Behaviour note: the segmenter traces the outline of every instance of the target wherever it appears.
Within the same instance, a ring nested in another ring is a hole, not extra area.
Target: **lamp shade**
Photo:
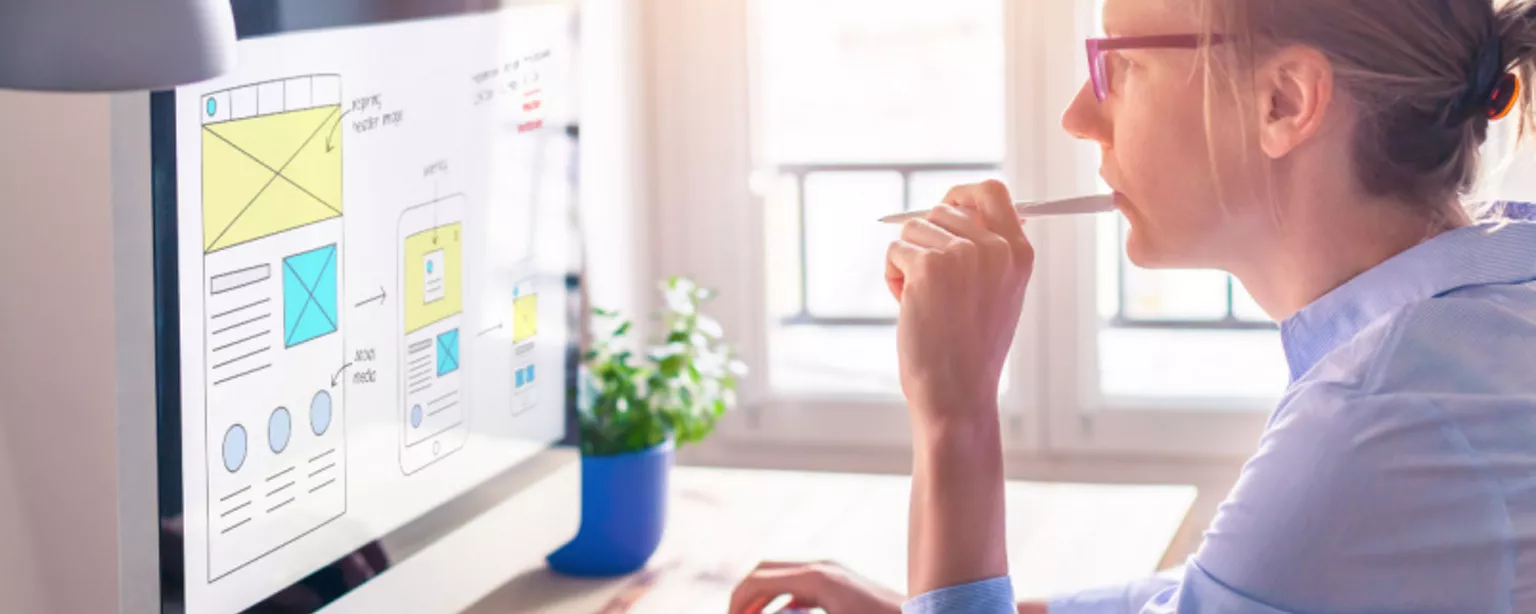
[[[212,78],[234,67],[236,33],[229,0],[4,0],[0,2],[0,88],[60,91],[117,91],[166,88]]]

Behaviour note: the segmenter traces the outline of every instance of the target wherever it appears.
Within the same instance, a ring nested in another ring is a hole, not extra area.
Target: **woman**
[[[1236,275],[1280,326],[1292,381],[1254,455],[1191,560],[1175,574],[1036,604],[1018,604],[1018,612],[1260,614],[1536,613],[1536,223],[1475,221],[1459,204],[1471,187],[1489,124],[1510,111],[1536,64],[1536,0],[1232,0],[1106,0],[1104,14],[1109,39],[1089,43],[1093,77],[1065,112],[1064,129],[1103,148],[1102,174],[1130,222],[1129,256],[1143,266],[1220,268]],[[905,604],[834,566],[763,565],[736,590],[732,611],[744,613],[763,598],[791,592],[799,604],[844,612],[1013,612],[1004,544],[1004,513],[996,396],[1000,371],[1032,268],[1032,252],[999,184],[957,187],[933,216],[908,225],[888,253],[887,280],[901,307],[899,338],[902,382],[913,422],[915,448],[909,568],[910,601]]]

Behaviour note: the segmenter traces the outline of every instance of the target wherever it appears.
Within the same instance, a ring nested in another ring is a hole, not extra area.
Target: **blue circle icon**
[[[332,398],[326,390],[319,390],[312,400],[310,411],[310,425],[314,434],[319,436],[325,433],[330,425],[332,414]]]
[[[217,108],[217,104],[215,98],[209,98],[206,103],[206,111],[209,116],[215,115]]]
[[[286,449],[291,437],[291,423],[292,419],[289,410],[283,407],[278,407],[269,418],[268,433],[269,447],[275,453],[280,453]]]
[[[240,469],[243,465],[247,452],[247,437],[245,428],[238,423],[229,428],[224,437],[222,449],[224,464],[227,470],[232,473]]]
[[[431,273],[432,273],[434,268],[433,263],[432,261],[428,261],[426,264],[426,272],[430,274]]]
[[[413,428],[420,428],[423,418],[423,411],[420,405],[418,404],[412,407],[410,413],[410,421]]]

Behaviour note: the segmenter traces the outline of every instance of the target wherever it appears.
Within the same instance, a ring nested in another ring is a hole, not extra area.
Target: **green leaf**
[[[644,349],[638,358],[633,350],[618,346],[618,341],[633,330],[630,321],[621,319],[610,326],[594,327],[593,347],[583,354],[584,367],[576,388],[581,453],[604,455],[638,451],[673,439],[679,447],[702,440],[713,431],[720,417],[735,404],[734,387],[747,370],[724,340],[723,328],[717,320],[700,312],[699,305],[714,298],[716,294],[685,277],[670,277],[658,285],[665,299],[663,312],[654,315],[663,333],[660,343]],[[617,312],[594,308],[594,313],[606,318],[619,318]]]
[[[659,374],[668,379],[678,377],[687,361],[687,356],[682,354],[665,357],[658,365]]]

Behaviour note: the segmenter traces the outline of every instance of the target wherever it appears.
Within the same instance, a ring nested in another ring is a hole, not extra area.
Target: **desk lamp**
[[[236,34],[229,0],[5,0],[0,3],[0,88],[52,91],[98,92],[162,89],[213,78],[234,67]]]

